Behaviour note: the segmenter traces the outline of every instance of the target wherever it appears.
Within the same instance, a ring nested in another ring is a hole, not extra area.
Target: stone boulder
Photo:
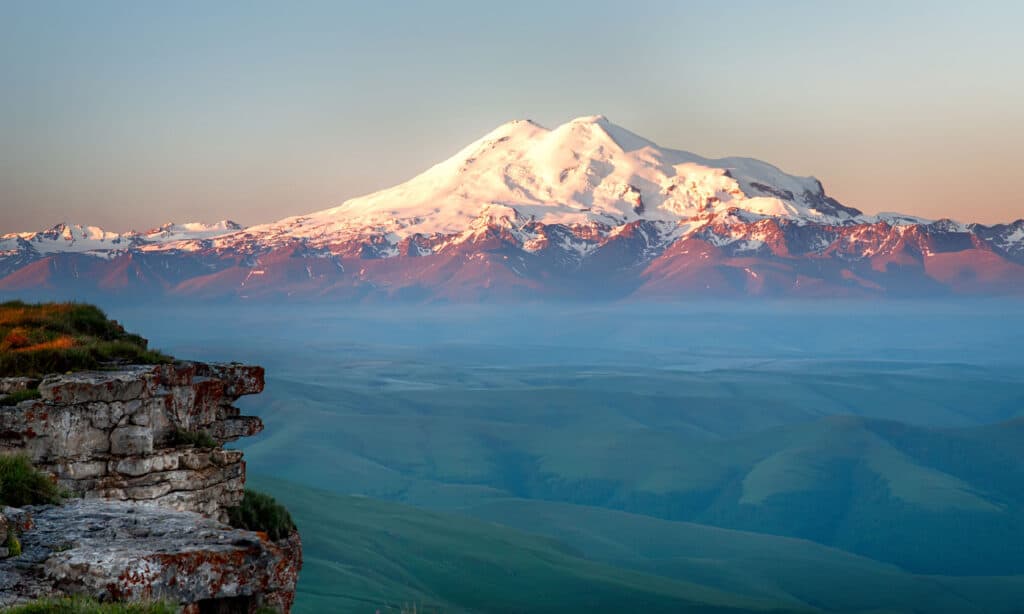
[[[40,380],[34,378],[24,377],[8,377],[6,378],[0,378],[0,394],[4,395],[16,392],[20,392],[32,388],[38,387]]]
[[[0,607],[57,594],[87,595],[100,600],[134,601],[162,600],[180,604],[186,613],[206,611],[247,614],[261,607],[288,613],[293,600],[297,576],[302,563],[301,546],[297,532],[278,542],[269,542],[262,533],[234,529],[218,521],[190,512],[179,512],[153,504],[98,500],[75,500],[64,505],[30,508],[31,522],[22,521],[22,556],[0,559]]]

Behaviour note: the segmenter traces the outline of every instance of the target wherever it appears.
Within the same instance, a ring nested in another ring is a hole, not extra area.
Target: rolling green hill
[[[458,516],[428,512],[407,506],[360,497],[334,495],[279,481],[251,478],[250,485],[270,492],[290,509],[303,535],[305,560],[295,612],[352,612],[399,611],[402,605],[414,604],[423,611],[464,612],[680,612],[741,612],[794,611],[780,606],[776,600],[748,598],[692,582],[615,567],[585,559],[560,542],[491,523]]]
[[[304,538],[305,566],[301,576],[296,612],[398,612],[402,605],[416,604],[421,611],[466,612],[714,612],[718,611],[965,612],[1011,612],[1024,598],[1024,577],[966,578],[912,575],[893,566],[801,540],[656,519],[614,511],[541,501],[497,500],[456,513],[438,513],[363,497],[339,495],[253,475],[249,484],[272,493],[292,510]]]
[[[848,415],[832,415],[789,422],[767,406],[765,415],[782,424],[764,428],[727,437],[696,426],[683,399],[631,403],[628,390],[575,391],[565,383],[535,389],[463,390],[457,384],[372,394],[346,376],[337,387],[274,380],[254,411],[264,417],[272,435],[245,445],[253,469],[341,493],[358,493],[443,510],[482,503],[495,498],[540,499],[613,509],[656,517],[808,539],[898,565],[918,573],[992,575],[1024,573],[1024,549],[1018,546],[1024,532],[1024,462],[1017,448],[1020,420],[985,426],[936,428]],[[748,421],[748,413],[733,412],[728,403],[716,409],[710,401],[700,411],[717,414],[700,424]],[[555,376],[517,372],[504,378],[534,378],[537,385]],[[304,458],[331,459],[309,472]],[[812,399],[794,395],[791,406],[805,409]],[[412,377],[389,368],[396,379]]]
[[[561,503],[524,500],[498,500],[459,511],[465,514],[557,538],[590,559],[705,584],[739,595],[778,599],[784,603],[811,606],[831,611],[863,612],[880,610],[934,612],[1011,612],[1024,600],[1024,577],[953,577],[911,574],[896,567],[805,540],[717,528],[693,523],[668,521],[616,511]]]
[[[1021,609],[1020,574],[1024,573],[1024,378],[1020,304],[944,305],[909,303],[889,307],[824,302],[808,308],[791,305],[635,305],[598,311],[553,305],[504,309],[460,309],[447,305],[409,309],[306,307],[155,311],[148,307],[120,318],[176,354],[200,359],[253,361],[267,367],[267,390],[240,403],[266,422],[265,433],[242,442],[250,473],[290,481],[267,485],[296,511],[311,551],[299,602],[302,609],[354,611],[412,602],[460,610],[489,611],[467,585],[484,586],[501,611],[553,609],[593,611],[597,606],[578,595],[594,585],[623,610],[679,608],[678,603],[819,608],[838,611],[1007,612]],[[545,582],[549,577],[574,591],[571,602]]]

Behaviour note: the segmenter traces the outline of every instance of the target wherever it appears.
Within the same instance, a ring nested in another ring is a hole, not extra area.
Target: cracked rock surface
[[[230,611],[246,611],[263,606],[286,612],[290,607],[301,562],[301,550],[296,536],[276,543],[255,532],[233,529],[215,520],[194,513],[174,511],[154,504],[97,500],[75,500],[64,505],[28,508],[21,512],[21,524],[31,527],[22,536],[23,555],[0,560],[0,607],[35,598],[62,593],[87,594],[101,600],[126,600],[159,599],[190,606],[217,601],[241,606]]]

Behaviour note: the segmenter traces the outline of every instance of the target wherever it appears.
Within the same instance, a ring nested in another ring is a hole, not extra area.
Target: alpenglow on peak
[[[406,182],[320,211],[242,229],[235,223],[165,225],[144,233],[112,233],[90,226],[62,226],[48,231],[0,235],[0,289],[75,287],[92,279],[101,288],[144,286],[147,293],[249,298],[261,296],[407,296],[459,301],[474,297],[556,296],[561,298],[706,295],[838,296],[951,292],[968,294],[1005,293],[1024,288],[1024,221],[993,226],[929,220],[902,214],[865,215],[830,198],[817,178],[793,176],[768,163],[745,157],[710,158],[660,145],[596,114],[547,128],[527,119],[504,123]]]
[[[676,222],[737,209],[755,216],[782,217],[799,221],[840,224],[861,214],[828,198],[817,179],[792,176],[765,162],[747,158],[710,159],[685,151],[665,148],[609,121],[604,115],[582,116],[550,130],[526,119],[507,122],[440,163],[405,182],[322,211],[252,228],[251,232],[282,231],[303,236],[380,230],[402,238],[416,234],[447,234],[468,229],[477,219],[504,218],[517,225],[533,222],[548,224],[596,224],[613,227],[641,219],[663,222]]]

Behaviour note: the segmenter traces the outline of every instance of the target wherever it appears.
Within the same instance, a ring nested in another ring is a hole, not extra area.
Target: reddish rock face
[[[339,300],[483,301],[547,298],[610,299],[662,297],[668,299],[707,295],[754,295],[805,296],[826,296],[983,295],[1024,293],[1024,221],[994,226],[855,218],[832,223],[757,215],[737,209],[671,222],[641,219],[613,227],[602,224],[544,224],[536,221],[480,223],[458,233],[397,237],[376,233],[321,245],[301,238],[270,247],[255,243],[227,249],[200,246],[189,252],[128,252],[106,259],[71,253],[15,255],[0,263],[0,290],[65,289],[77,297],[112,293],[127,296],[185,296],[197,299],[212,298],[276,299],[300,297]],[[724,258],[711,269],[684,256],[684,245],[701,240],[722,250]],[[678,286],[659,276],[652,283],[643,273],[651,267],[677,271]],[[748,280],[747,267],[789,271],[773,279]],[[142,276],[124,275],[126,262],[146,273]],[[739,265],[729,258],[754,259]]]
[[[855,217],[832,223],[757,215],[737,209],[671,222],[643,219],[612,227],[602,224],[544,224],[536,221],[480,223],[461,233],[397,237],[378,233],[322,244],[298,237],[269,247],[241,234],[238,246],[220,249],[203,243],[193,251],[136,252],[128,245],[108,259],[73,253],[40,254],[33,252],[0,256],[0,290],[65,290],[78,297],[94,294],[133,296],[187,296],[195,299],[218,298],[270,299],[302,297],[350,301],[381,299],[474,301],[548,298],[611,299],[642,297],[684,298],[707,295],[766,294],[786,296],[829,296],[879,296],[977,294],[1019,294],[1024,291],[1024,221],[994,226]],[[740,266],[726,259],[711,269],[680,256],[681,246],[699,239],[721,249],[726,257],[754,258],[755,268],[781,266],[790,272],[773,280],[743,281],[749,261]],[[652,287],[643,273],[648,267],[672,268],[685,283],[674,285],[659,277]],[[139,274],[123,275],[128,265]]]

